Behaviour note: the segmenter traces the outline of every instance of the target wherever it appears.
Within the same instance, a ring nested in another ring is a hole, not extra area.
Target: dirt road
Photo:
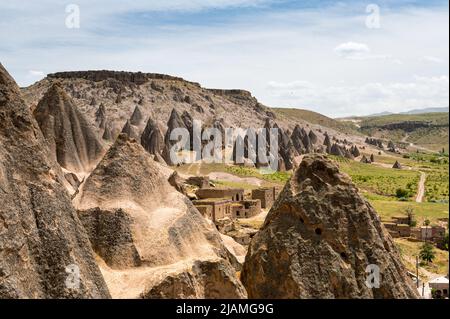
[[[425,192],[425,187],[426,175],[424,172],[420,172],[421,174],[419,182],[417,195],[416,198],[416,202],[420,203],[424,200],[423,199]]]

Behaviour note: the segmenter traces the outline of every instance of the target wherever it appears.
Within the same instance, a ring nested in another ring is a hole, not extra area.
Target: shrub
[[[435,253],[434,248],[431,244],[426,242],[426,243],[423,244],[420,251],[419,256],[421,259],[422,260],[428,263],[432,263],[436,256]]]
[[[396,191],[396,197],[399,198],[405,198],[409,197],[408,194],[409,196],[409,191],[402,188],[398,188]]]

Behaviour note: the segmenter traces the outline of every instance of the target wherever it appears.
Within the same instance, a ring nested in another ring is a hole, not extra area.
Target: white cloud
[[[27,73],[31,76],[36,77],[45,77],[45,73],[43,71],[31,70]]]
[[[401,64],[402,62],[398,59],[393,59],[392,60],[392,56],[384,54],[372,54],[370,49],[368,45],[363,43],[351,42],[347,42],[341,44],[334,48],[334,52],[339,56],[347,59],[354,60],[359,60],[382,59],[391,59],[394,63]]]
[[[369,46],[363,43],[349,42],[348,42],[340,44],[334,50],[336,53],[338,55],[345,58],[359,58],[365,56],[367,56],[370,52]]]
[[[445,61],[444,60],[440,58],[432,56],[424,56],[423,59],[423,61],[430,62],[434,63],[441,64]]]
[[[194,11],[243,6],[250,8],[265,5],[276,0],[145,1],[77,1],[81,11],[81,29],[71,30],[64,27],[65,4],[55,0],[32,1],[25,6],[15,1],[0,1],[0,54],[2,62],[21,85],[29,85],[38,79],[38,75],[32,76],[29,70],[43,70],[47,73],[66,70],[107,69],[165,73],[184,77],[208,87],[247,89],[264,104],[275,107],[304,107],[329,115],[374,113],[374,108],[396,112],[416,104],[422,107],[448,104],[448,88],[443,88],[441,75],[448,78],[448,18],[448,7],[397,9],[382,8],[382,29],[368,29],[365,24],[366,14],[364,5],[359,8],[348,5],[314,8],[303,10],[270,11],[242,10],[246,14],[234,14],[229,18],[220,17],[217,22],[213,13],[203,22],[202,15],[192,15],[202,21],[189,21],[189,14],[183,15],[180,22],[175,18],[180,11]],[[155,20],[152,14],[136,21],[130,12],[165,11],[162,21]],[[424,63],[425,56],[445,58],[442,63]],[[413,78],[416,73],[427,79]]]
[[[281,83],[269,82],[268,87],[269,92],[278,99],[284,100],[288,105],[298,105],[307,108],[312,105],[328,114],[335,116],[361,115],[373,113],[380,111],[391,110],[398,112],[416,108],[435,107],[448,107],[449,94],[448,90],[449,82],[449,77],[445,75],[434,77],[414,76],[412,80],[408,82],[391,82],[387,83],[373,82],[356,85],[340,85],[324,86],[311,83],[307,85],[297,85],[297,83],[303,83],[303,81],[296,81],[289,83]]]

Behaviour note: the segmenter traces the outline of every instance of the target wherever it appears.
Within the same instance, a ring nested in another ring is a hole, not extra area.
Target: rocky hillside
[[[358,126],[358,130],[362,133],[376,138],[393,140],[395,142],[407,146],[411,143],[415,144],[420,147],[434,151],[440,151],[444,148],[448,153],[449,121],[448,113],[422,113],[420,114],[392,114],[380,116],[362,117],[357,117],[340,120],[341,122]]]
[[[53,83],[57,82],[72,99],[75,104],[102,136],[106,125],[117,135],[134,115],[138,106],[140,115],[129,123],[141,134],[149,117],[167,129],[167,123],[173,108],[180,114],[186,111],[195,119],[201,120],[206,125],[210,125],[219,119],[225,127],[262,128],[267,118],[275,120],[279,126],[285,129],[293,130],[296,124],[316,130],[326,130],[333,135],[340,134],[344,125],[331,119],[323,121],[301,114],[286,116],[261,104],[248,91],[240,90],[224,90],[203,88],[197,83],[187,81],[180,78],[160,74],[107,71],[87,71],[83,72],[65,72],[50,74],[44,79],[22,90],[25,99],[33,110]]]
[[[168,139],[173,128],[185,128],[192,133],[194,120],[200,120],[205,127],[214,127],[223,132],[228,127],[244,129],[279,128],[280,162],[278,166],[282,170],[289,170],[295,167],[295,157],[309,152],[326,152],[336,155],[352,157],[350,149],[354,142],[362,144],[362,137],[341,123],[312,112],[304,111],[300,113],[270,109],[260,103],[247,91],[235,90],[206,89],[195,83],[171,76],[158,74],[105,71],[88,71],[84,72],[66,72],[51,74],[41,81],[23,90],[23,94],[34,112],[50,146],[62,167],[78,174],[89,170],[99,157],[103,148],[107,148],[121,132],[140,141],[146,150],[155,156],[158,161],[173,164],[168,153],[173,143]],[[55,101],[54,109],[49,109],[49,100]],[[328,146],[327,137],[333,141]],[[73,154],[72,158],[68,158],[67,154]]]

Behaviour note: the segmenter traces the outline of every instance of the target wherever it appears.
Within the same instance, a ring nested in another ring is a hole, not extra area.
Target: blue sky
[[[280,0],[175,0],[93,1],[81,0],[63,1],[57,0],[21,1],[0,0],[0,60],[23,87],[40,79],[48,73],[65,70],[107,69],[165,73],[180,76],[208,87],[248,89],[264,104],[276,107],[294,107],[311,109],[331,116],[361,115],[385,111],[399,112],[415,108],[448,106],[449,65],[448,38],[449,26],[447,1],[418,1],[410,0],[388,1],[302,1]],[[80,12],[80,29],[66,28],[66,6],[72,3],[78,5]],[[375,3],[380,11],[380,28],[368,28],[366,6]]]

